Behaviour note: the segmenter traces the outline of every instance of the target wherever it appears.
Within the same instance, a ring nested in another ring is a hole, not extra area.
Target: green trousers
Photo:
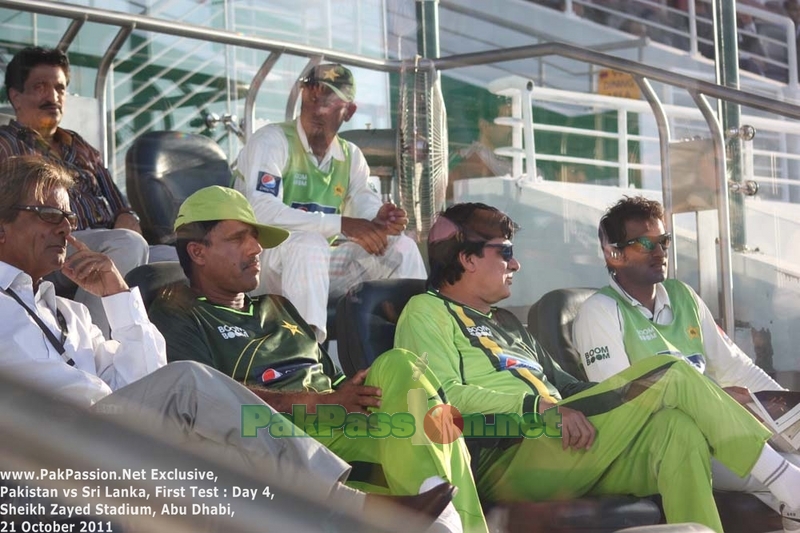
[[[710,455],[742,477],[751,470],[771,433],[727,394],[687,364],[670,356],[658,356],[639,361],[624,371],[593,387],[558,403],[585,413],[598,432],[590,450],[562,450],[561,438],[542,437],[523,441],[505,449],[484,449],[480,454],[476,475],[480,498],[490,501],[565,499],[586,495],[627,494],[642,496],[661,493],[668,523],[696,522],[722,533],[722,528],[711,490]]]
[[[459,438],[449,444],[438,444],[423,438],[423,444],[416,443],[418,439],[389,436],[384,438],[350,438],[342,428],[328,437],[315,438],[355,468],[347,485],[366,491],[402,495],[417,494],[423,481],[437,475],[458,487],[453,503],[460,516],[465,532],[486,532],[487,528],[470,468],[470,458],[463,439]],[[407,350],[395,349],[382,354],[370,368],[365,384],[383,389],[381,407],[375,411],[389,414],[410,413],[409,398],[422,398],[424,411],[442,403],[438,394],[441,385],[423,361]],[[414,431],[423,432],[418,426]]]

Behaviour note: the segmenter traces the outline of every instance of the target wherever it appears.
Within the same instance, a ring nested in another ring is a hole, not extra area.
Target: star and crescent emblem
[[[339,75],[334,68],[332,68],[328,70],[323,74],[323,79],[326,80],[332,81],[336,81]]]
[[[284,328],[291,332],[293,337],[296,333],[300,333],[300,329],[296,324],[292,324],[285,320],[284,319],[282,326]]]

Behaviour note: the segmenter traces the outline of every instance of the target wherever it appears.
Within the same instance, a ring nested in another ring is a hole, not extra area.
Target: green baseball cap
[[[354,78],[352,72],[348,69],[340,64],[322,64],[314,67],[300,82],[304,85],[311,85],[320,84],[328,87],[340,98],[346,102],[353,102],[355,98],[356,90]]]
[[[258,241],[264,249],[272,248],[282,243],[289,235],[288,231],[275,227],[258,223],[253,210],[247,199],[239,192],[233,189],[219,186],[210,186],[199,190],[188,197],[181,205],[174,225],[174,230],[180,233],[180,228],[185,225],[196,222],[223,220],[236,220],[255,227],[258,232]]]

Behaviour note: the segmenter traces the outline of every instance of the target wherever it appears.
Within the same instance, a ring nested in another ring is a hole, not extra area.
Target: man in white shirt
[[[573,325],[573,338],[589,381],[602,381],[629,367],[633,362],[659,354],[671,354],[684,359],[711,379],[742,404],[750,403],[749,390],[782,390],[781,386],[750,360],[716,324],[707,306],[689,286],[679,281],[666,279],[668,251],[672,236],[665,232],[663,208],[659,202],[638,196],[623,198],[607,211],[600,222],[598,233],[607,268],[610,274],[610,283],[588,299],[581,307]],[[714,486],[718,489],[753,492],[777,510],[780,503],[770,496],[765,487],[750,477],[742,479],[714,462]],[[789,461],[800,465],[800,460],[795,454],[784,454]]]
[[[262,254],[263,267],[259,289],[253,294],[274,293],[283,295],[293,303],[303,318],[313,327],[319,342],[326,338],[327,304],[329,296],[340,296],[359,281],[384,278],[426,278],[425,266],[415,242],[402,234],[408,221],[406,212],[390,203],[382,204],[380,197],[368,184],[369,169],[362,153],[355,145],[338,137],[339,128],[356,112],[354,79],[350,70],[337,63],[315,66],[301,82],[302,98],[301,114],[295,122],[268,125],[255,132],[238,156],[234,187],[245,195],[253,207],[259,222],[288,229],[293,233],[283,245]],[[331,247],[329,241],[341,234],[351,242]]]
[[[266,476],[278,474],[283,479],[307,479],[312,471],[316,482],[302,487],[313,497],[332,501],[341,508],[359,511],[368,500],[365,494],[340,485],[350,472],[350,466],[311,438],[272,438],[267,430],[258,432],[257,438],[242,438],[241,405],[264,403],[238,383],[206,366],[187,361],[166,366],[165,340],[148,318],[138,288],[130,289],[112,261],[103,254],[94,252],[70,234],[77,224],[76,214],[70,212],[68,191],[74,182],[66,170],[35,156],[19,156],[0,161],[0,306],[0,372],[39,389],[58,400],[120,417],[124,421],[144,421],[153,428],[171,430],[185,448],[203,450],[246,466],[252,472]],[[84,305],[56,296],[52,283],[41,278],[59,269],[81,288],[100,297],[112,327],[112,339],[105,339]],[[435,500],[436,508],[423,508],[435,517],[450,500],[453,488],[445,484],[427,493],[420,501],[413,499],[399,502],[417,509]],[[284,240],[288,232],[259,224],[269,246]],[[68,243],[78,251],[66,259]]]

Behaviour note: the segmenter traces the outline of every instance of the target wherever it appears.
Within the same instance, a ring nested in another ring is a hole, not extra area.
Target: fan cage
[[[401,70],[399,106],[398,165],[398,184],[399,204],[409,215],[408,229],[415,232],[418,240],[425,240],[436,214],[444,208],[448,174],[448,151],[446,114],[439,76],[432,68],[421,68],[417,65]]]

